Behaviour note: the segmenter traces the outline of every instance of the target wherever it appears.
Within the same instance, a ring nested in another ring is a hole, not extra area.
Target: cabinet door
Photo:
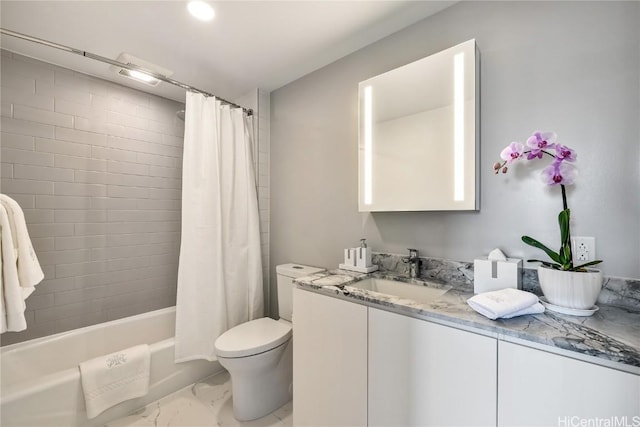
[[[496,394],[497,344],[496,339],[376,309],[369,308],[369,358],[368,389],[369,397],[368,420],[370,426],[496,426]]]
[[[615,424],[612,420],[610,425],[630,426],[640,422],[640,376],[635,375],[511,343],[499,342],[499,353],[498,386],[499,391],[498,414],[498,426],[563,426],[600,425],[596,419],[627,419],[621,424]]]
[[[298,426],[367,426],[367,310],[365,306],[294,288],[293,323],[293,350],[294,354],[293,371],[293,425]]]

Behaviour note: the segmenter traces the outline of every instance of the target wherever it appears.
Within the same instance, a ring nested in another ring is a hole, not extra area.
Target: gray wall
[[[1,76],[2,131],[0,140],[2,165],[0,191],[16,199],[24,209],[30,234],[46,277],[27,300],[27,331],[2,334],[2,345],[174,305],[179,243],[183,123],[176,118],[175,112],[184,107],[178,103],[28,58],[2,51]]]
[[[544,256],[520,242],[521,234],[528,234],[556,247],[559,239],[556,217],[562,206],[559,190],[546,188],[538,179],[539,166],[521,164],[508,175],[495,176],[491,168],[503,147],[515,140],[524,140],[535,130],[555,130],[563,143],[577,149],[580,175],[577,185],[569,189],[569,204],[573,214],[573,235],[596,236],[598,256],[606,260],[601,266],[608,275],[640,278],[640,2],[463,2],[348,56],[271,93],[271,265],[292,262],[335,268],[342,258],[342,248],[356,246],[360,237],[366,237],[375,251],[406,253],[406,247],[417,247],[424,256],[471,260],[498,246],[511,256],[526,258]],[[472,38],[476,38],[481,54],[481,212],[357,213],[357,83],[363,80]]]

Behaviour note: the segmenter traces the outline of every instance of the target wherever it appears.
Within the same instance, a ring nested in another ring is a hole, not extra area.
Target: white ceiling
[[[186,1],[13,1],[1,0],[0,5],[0,23],[3,28],[41,38],[113,59],[125,52],[173,71],[172,78],[233,101],[256,87],[271,91],[424,18],[452,5],[453,1],[211,1],[217,14],[214,20],[206,23],[196,20],[186,11]],[[184,101],[184,90],[164,83],[154,88],[123,78],[108,70],[108,65],[65,52],[41,46],[3,35],[0,44],[3,48],[179,101]]]

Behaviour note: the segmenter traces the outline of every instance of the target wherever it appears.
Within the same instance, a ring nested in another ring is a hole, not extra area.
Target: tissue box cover
[[[509,258],[505,261],[492,261],[485,258],[474,259],[474,293],[479,293],[508,288],[522,289],[522,259]]]

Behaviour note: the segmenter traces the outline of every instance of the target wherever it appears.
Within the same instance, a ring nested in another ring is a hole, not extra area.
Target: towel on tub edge
[[[81,374],[81,380],[84,393],[87,416],[90,419],[95,417],[105,410],[121,402],[146,395],[149,388],[150,359],[149,345],[143,344],[83,362],[79,365]]]

